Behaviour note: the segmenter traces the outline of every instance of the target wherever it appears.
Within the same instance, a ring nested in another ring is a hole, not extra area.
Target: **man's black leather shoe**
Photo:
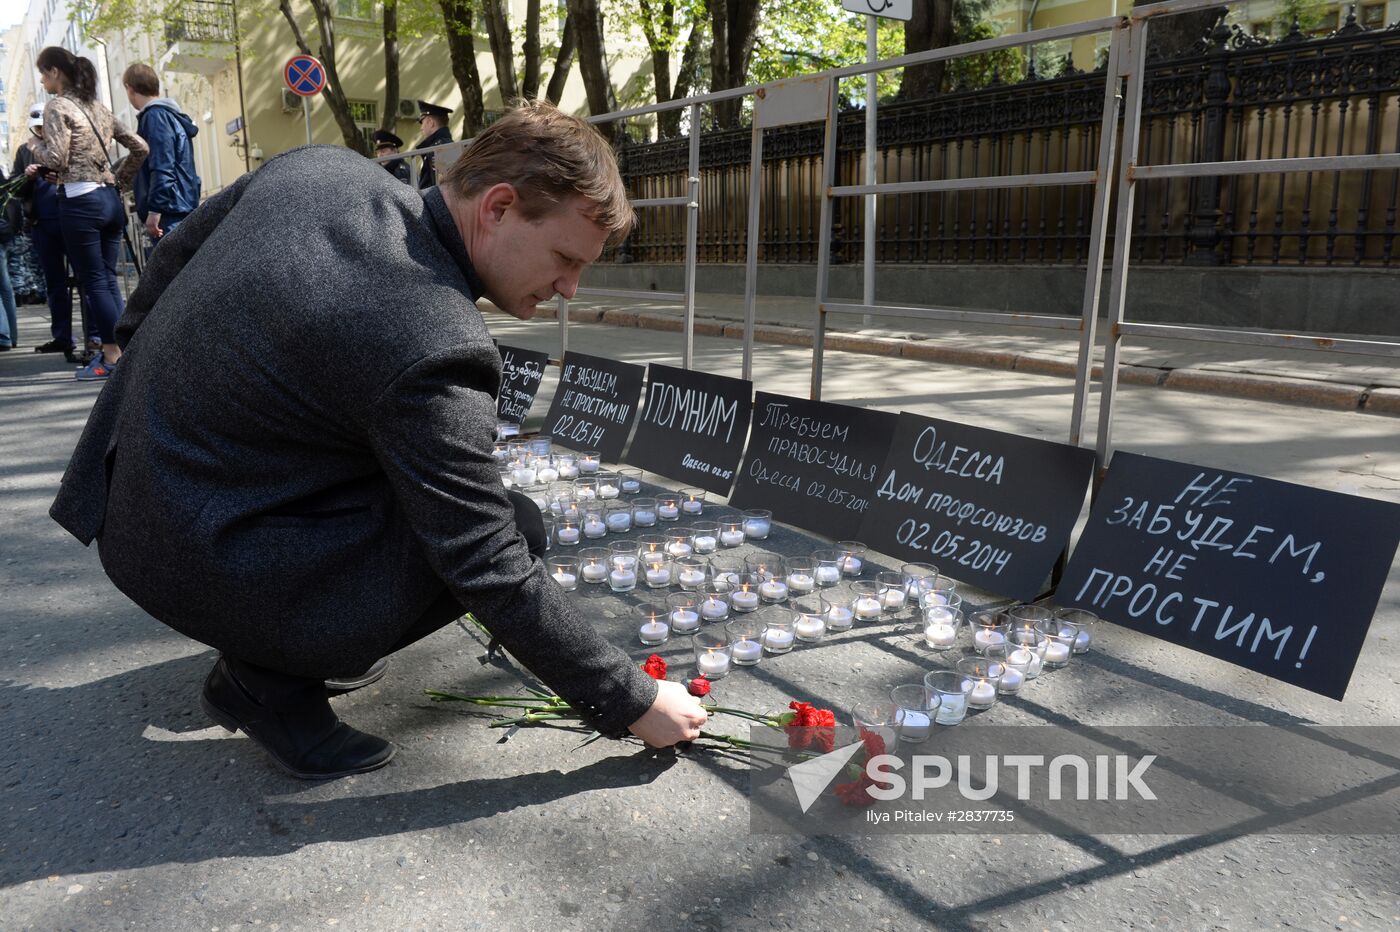
[[[326,691],[334,696],[362,688],[380,680],[385,674],[387,667],[387,658],[381,658],[358,676],[326,679],[325,684]]]
[[[396,753],[396,747],[386,740],[360,732],[339,720],[331,709],[322,682],[289,676],[222,656],[208,675],[202,697],[202,707],[214,722],[231,731],[242,730],[271,756],[275,763],[293,777],[310,780],[328,779],[375,770],[387,764]]]

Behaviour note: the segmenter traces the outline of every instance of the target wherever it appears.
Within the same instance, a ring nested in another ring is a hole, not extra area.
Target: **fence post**
[[[1232,33],[1223,16],[1208,36],[1207,73],[1204,89],[1204,106],[1201,149],[1198,160],[1203,162],[1224,161],[1227,103],[1232,89],[1228,71],[1228,41]],[[1185,260],[1189,265],[1219,265],[1222,261],[1218,248],[1221,238],[1220,224],[1222,217],[1220,207],[1222,182],[1219,176],[1205,176],[1197,180],[1192,211],[1192,223],[1188,234],[1189,252]]]

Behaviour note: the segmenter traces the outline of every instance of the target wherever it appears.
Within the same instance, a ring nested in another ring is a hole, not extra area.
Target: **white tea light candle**
[[[697,667],[700,673],[708,678],[720,677],[726,674],[730,665],[730,656],[720,652],[709,652],[697,657]]]

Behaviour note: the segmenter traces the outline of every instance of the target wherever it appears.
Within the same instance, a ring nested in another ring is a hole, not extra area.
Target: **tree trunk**
[[[676,100],[687,98],[692,93],[699,71],[700,54],[703,44],[704,29],[702,21],[696,20],[692,25],[692,29],[683,52],[680,67],[671,99]],[[680,127],[683,111],[678,109],[658,114],[658,127],[660,138],[674,138],[680,135]]]
[[[310,0],[316,15],[320,40],[319,55],[312,52],[291,9],[290,0],[280,0],[280,9],[292,30],[298,48],[303,54],[318,56],[325,71],[326,82],[322,95],[329,105],[347,147],[362,154],[368,154],[367,145],[349,110],[348,102],[341,86],[335,62],[335,44],[334,17],[327,0]]]
[[[954,29],[954,0],[914,0],[912,18],[904,24],[904,53],[909,54],[945,47],[951,43]],[[919,99],[934,96],[941,90],[947,63],[940,61],[921,65],[910,66],[905,69],[899,95],[902,99]]]
[[[580,70],[584,81],[590,113],[595,115],[612,112],[617,109],[615,95],[610,78],[604,43],[602,14],[597,0],[566,0],[569,18],[576,21],[576,37]]]
[[[393,133],[397,127],[400,81],[397,14],[398,10],[398,0],[383,0],[383,22],[385,77],[385,90],[383,111],[381,116],[380,129]]]
[[[523,50],[525,58],[524,69],[521,87],[521,96],[528,100],[532,100],[538,96],[541,68],[540,19],[540,0],[527,0],[527,9]]]
[[[519,96],[517,87],[512,39],[509,22],[508,0],[483,0],[482,6],[491,50],[494,61],[503,109]]]
[[[474,44],[472,0],[440,0],[453,75],[457,82],[463,98],[464,123],[462,139],[471,139],[482,129],[484,122],[484,103],[480,79],[476,65],[476,54]]]
[[[546,90],[546,98],[557,105],[562,97],[573,62],[577,43],[574,17],[566,12],[565,22],[560,36],[560,46]]]
[[[705,0],[711,22],[713,40],[711,50],[711,92],[743,86],[753,51],[760,9],[760,0]],[[741,107],[741,101],[731,100],[715,104],[716,117],[721,127],[731,128],[737,125]]]

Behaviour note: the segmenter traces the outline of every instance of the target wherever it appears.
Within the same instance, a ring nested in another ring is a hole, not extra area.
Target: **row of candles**
[[[894,740],[917,744],[928,739],[934,725],[957,725],[969,712],[990,709],[1000,697],[1016,696],[1026,683],[1049,671],[1065,667],[1073,656],[1089,651],[1097,616],[1088,611],[1037,603],[977,612],[964,620],[962,610],[950,605],[930,607],[924,611],[925,642],[936,650],[947,650],[956,644],[959,631],[966,626],[974,654],[957,660],[952,668],[927,672],[921,682],[893,686],[886,701],[856,705],[850,714],[857,729],[879,732],[891,746]],[[932,627],[952,627],[953,640],[945,645],[941,636],[937,644],[927,634]]]
[[[842,541],[834,548],[815,551],[809,557],[786,558],[772,553],[754,553],[741,559],[709,556],[699,543],[708,533],[703,527],[610,542],[607,547],[587,547],[572,553],[557,553],[546,560],[549,574],[565,591],[575,591],[581,584],[606,585],[615,593],[626,593],[643,585],[650,589],[666,589],[676,585],[688,593],[699,593],[724,603],[724,618],[731,608],[741,613],[834,587],[843,580],[858,577],[863,570],[865,545],[854,541]],[[853,583],[854,596],[843,609],[866,621],[905,606],[907,585],[903,573],[884,573],[873,580]],[[930,566],[920,576],[936,579],[936,570]]]

